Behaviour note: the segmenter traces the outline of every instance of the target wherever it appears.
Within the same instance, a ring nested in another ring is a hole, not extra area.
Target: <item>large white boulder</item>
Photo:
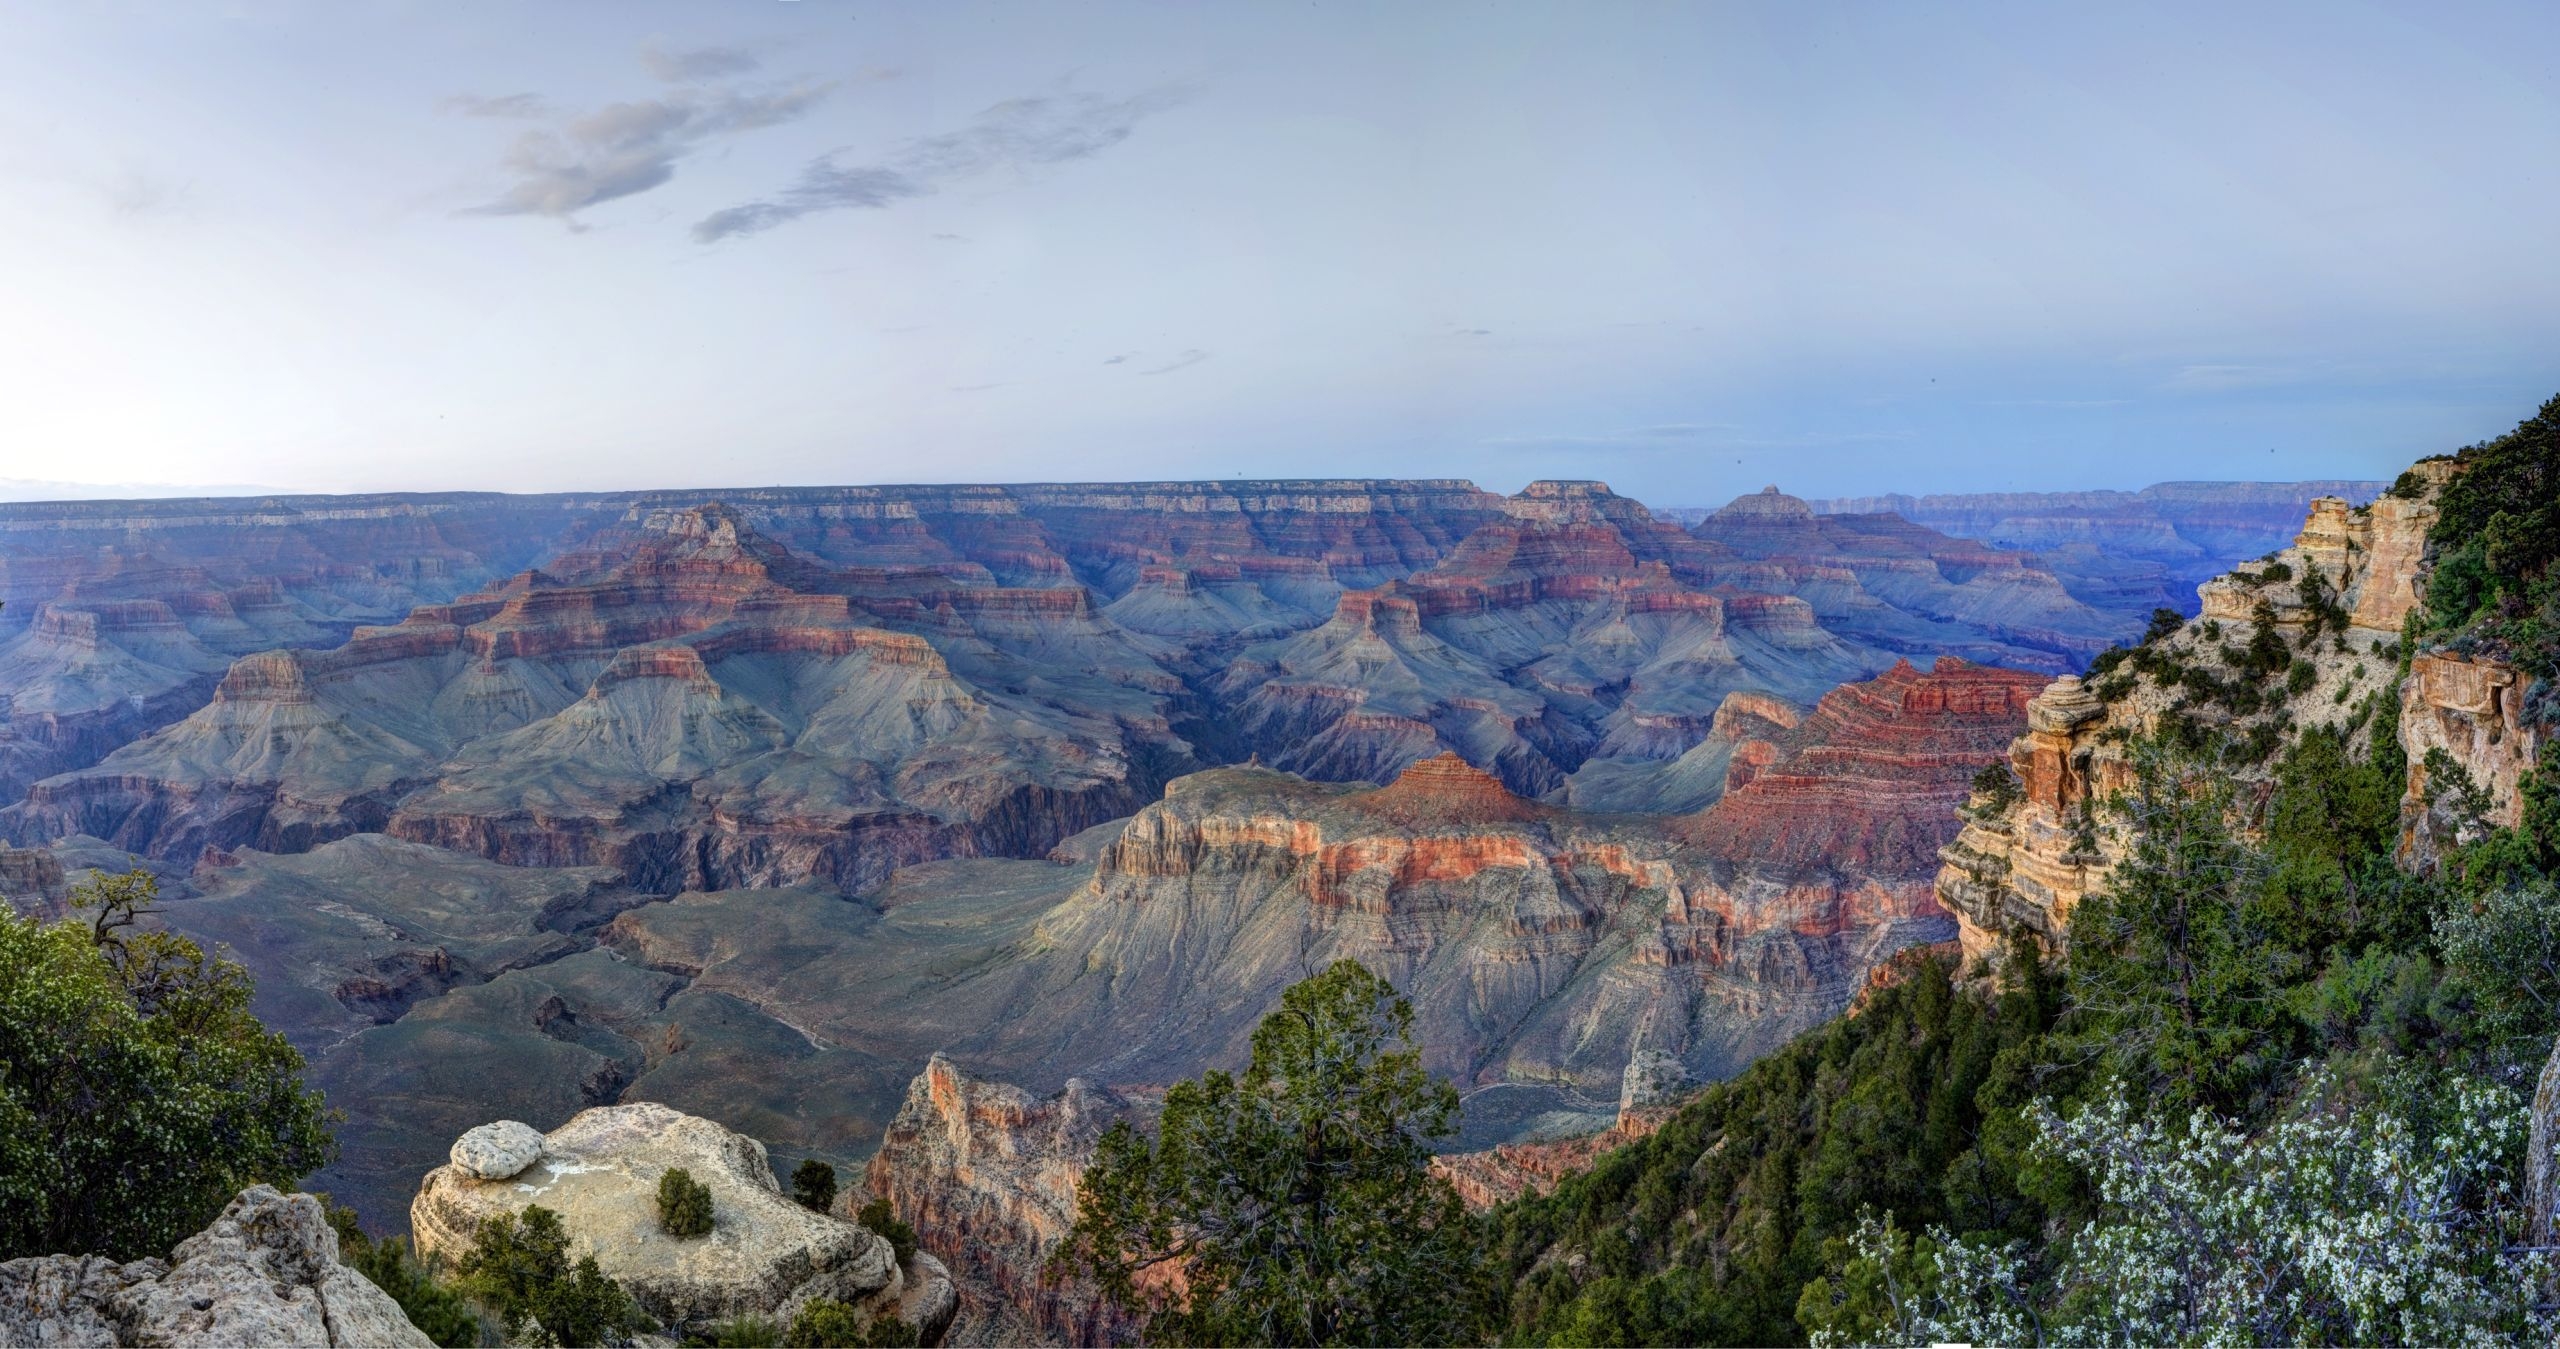
[[[741,1315],[787,1317],[810,1298],[833,1298],[875,1315],[930,1314],[951,1300],[932,1296],[929,1284],[949,1281],[940,1264],[922,1256],[901,1270],[887,1241],[858,1225],[806,1210],[780,1192],[762,1143],[714,1123],[653,1102],[589,1109],[540,1139],[538,1159],[509,1179],[489,1179],[458,1162],[429,1172],[411,1208],[413,1235],[420,1254],[458,1260],[474,1246],[482,1223],[538,1205],[559,1213],[575,1256],[590,1255],[652,1315],[672,1327],[695,1327]],[[660,1228],[656,1200],[660,1177],[675,1167],[685,1169],[712,1194],[712,1232],[692,1238],[671,1237]],[[943,1327],[926,1324],[927,1341]]]
[[[482,1180],[512,1179],[541,1157],[545,1136],[527,1124],[509,1119],[471,1128],[458,1138],[448,1153],[452,1165]]]

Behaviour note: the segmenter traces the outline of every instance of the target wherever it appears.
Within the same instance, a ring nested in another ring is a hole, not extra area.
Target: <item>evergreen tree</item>
[[[1158,1343],[1310,1345],[1473,1342],[1489,1329],[1487,1273],[1473,1250],[1474,1233],[1454,1190],[1429,1171],[1428,1141],[1453,1134],[1458,1107],[1455,1089],[1428,1076],[1411,1036],[1412,1010],[1386,981],[1348,960],[1290,988],[1253,1035],[1250,1065],[1240,1077],[1217,1071],[1171,1088],[1154,1141],[1121,1124],[1106,1133],[1080,1187],[1080,1216],[1057,1261],[1061,1271],[1091,1278],[1109,1299],[1148,1310],[1147,1339]]]

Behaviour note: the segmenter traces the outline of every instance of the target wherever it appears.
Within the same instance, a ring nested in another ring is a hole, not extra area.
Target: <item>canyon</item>
[[[1976,897],[1943,881],[1941,850],[1984,844],[1959,813],[1978,769],[2068,718],[2054,689],[2169,603],[2185,560],[2058,536],[2049,549],[1955,536],[1884,511],[1829,511],[1771,488],[1680,520],[1585,481],[1542,481],[1506,497],[1454,480],[768,489],[518,497],[499,494],[0,505],[0,830],[0,892],[47,913],[89,869],[153,871],[169,924],[250,968],[258,1013],[306,1054],[310,1079],[348,1112],[338,1162],[311,1179],[389,1231],[456,1134],[498,1116],[549,1128],[593,1109],[662,1103],[763,1141],[778,1157],[863,1165],[961,1278],[963,1333],[1105,1336],[1094,1310],[967,1254],[1054,1241],[1076,1149],[1111,1119],[1143,1119],[1164,1083],[1243,1060],[1245,1037],[1284,986],[1337,957],[1362,960],[1412,997],[1427,1063],[1466,1095],[1454,1169],[1481,1202],[1537,1184],[1654,1118],[1627,1080],[1714,1081],[1848,1006],[1895,951],[1977,935]],[[2443,674],[2446,709],[2498,703]],[[2226,567],[2238,527],[2191,545]]]

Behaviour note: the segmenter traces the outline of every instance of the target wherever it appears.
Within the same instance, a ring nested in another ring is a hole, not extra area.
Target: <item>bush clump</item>
[[[558,1213],[536,1204],[518,1214],[501,1214],[483,1223],[473,1249],[458,1262],[459,1290],[479,1300],[499,1315],[511,1340],[531,1339],[539,1343],[582,1346],[622,1342],[649,1322],[621,1286],[603,1274],[592,1254],[570,1263],[566,1233]]]
[[[911,1259],[918,1246],[917,1234],[911,1225],[897,1217],[886,1198],[874,1198],[863,1205],[856,1215],[860,1224],[891,1243],[899,1264],[903,1266]]]
[[[792,1174],[793,1198],[803,1207],[822,1214],[830,1210],[838,1192],[838,1178],[834,1166],[822,1160],[811,1158],[802,1161]]]
[[[713,1205],[709,1189],[683,1168],[672,1168],[662,1175],[657,1192],[657,1206],[661,1229],[668,1234],[682,1239],[708,1234],[713,1228]]]
[[[328,1194],[317,1194],[327,1219],[338,1237],[340,1261],[361,1274],[397,1302],[409,1322],[440,1346],[457,1349],[480,1345],[490,1337],[490,1328],[460,1292],[436,1279],[434,1270],[417,1262],[406,1239],[397,1237],[375,1240],[362,1230],[354,1209],[332,1203]]]

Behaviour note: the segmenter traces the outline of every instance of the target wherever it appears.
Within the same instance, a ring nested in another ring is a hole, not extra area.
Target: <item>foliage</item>
[[[594,1345],[622,1341],[648,1321],[620,1286],[604,1275],[591,1254],[572,1265],[567,1256],[568,1238],[557,1212],[535,1204],[520,1214],[501,1213],[483,1222],[472,1250],[458,1262],[459,1289],[490,1306],[501,1318],[511,1339],[533,1337],[536,1342],[563,1345]]]
[[[1410,1006],[1381,977],[1343,960],[1288,989],[1253,1035],[1250,1064],[1240,1077],[1216,1071],[1170,1089],[1154,1141],[1122,1125],[1105,1134],[1079,1188],[1080,1215],[1053,1268],[1092,1279],[1107,1299],[1146,1311],[1149,1341],[1197,1344],[1389,1344],[1475,1341],[1484,1330],[1489,1294],[1471,1244],[1475,1234],[1454,1191],[1428,1169],[1428,1141],[1453,1134],[1458,1104],[1454,1088],[1427,1075],[1412,1039]],[[1165,1288],[1158,1272],[1176,1272],[1181,1291]]]
[[[2154,609],[2138,645],[2146,647],[2151,646],[2176,633],[2186,621],[2183,615],[2175,609],[2163,607]]]
[[[2034,1093],[2035,1050],[2057,1009],[2059,991],[2032,946],[2021,942],[1996,995],[1959,989],[1948,964],[1913,952],[1902,980],[1875,993],[1856,1016],[1831,1022],[1706,1092],[1652,1136],[1613,1151],[1548,1194],[1508,1204],[1488,1220],[1496,1259],[1512,1286],[1512,1339],[1562,1344],[1781,1343],[1796,1339],[1800,1292],[1825,1269],[1825,1247],[1851,1235],[1869,1205],[1965,1230],[2028,1236],[2040,1230],[2047,1212],[2020,1111]]]
[[[2438,516],[2428,536],[2439,553],[2426,596],[2431,632],[2441,641],[2485,640],[2506,648],[2522,668],[2547,679],[2560,672],[2560,569],[2552,565],[2560,559],[2560,397],[2555,397],[2504,437],[2462,450],[2460,471],[2438,495]]]
[[[709,1233],[713,1227],[714,1215],[712,1197],[707,1187],[693,1177],[687,1169],[671,1168],[662,1175],[657,1189],[656,1202],[660,1226],[667,1234],[681,1238],[697,1237]]]
[[[208,1224],[241,1189],[260,1181],[291,1189],[296,1178],[325,1164],[333,1146],[321,1098],[303,1086],[301,1055],[250,1013],[251,980],[237,963],[210,957],[190,940],[143,923],[157,890],[148,872],[96,878],[74,890],[74,906],[96,911],[89,921],[38,922],[0,911],[0,1258],[68,1251],[130,1259],[159,1254]]]
[[[878,1316],[864,1324],[851,1306],[833,1299],[817,1298],[804,1303],[785,1332],[761,1343],[790,1345],[795,1349],[910,1349],[920,1343],[920,1333],[914,1325],[894,1316]]]
[[[2303,1106],[2254,1134],[2200,1111],[2182,1120],[2135,1109],[2117,1084],[2069,1120],[2039,1101],[2031,1110],[2037,1152],[2093,1176],[2102,1213],[2052,1254],[2056,1268],[2040,1281],[2027,1242],[1962,1240],[1938,1226],[1915,1238],[1870,1211],[1834,1254],[1833,1272],[1806,1285],[1798,1315],[1815,1344],[2035,1343],[2328,1344],[2495,1342],[2552,1337],[2552,1312],[2534,1305],[2550,1256],[2516,1248],[2524,1228],[2509,1182],[2525,1116],[2513,1093],[2473,1081],[2456,1081],[2437,1119],[2334,1099],[2323,1081],[2308,1085]]]
[[[2005,812],[2023,798],[2023,788],[2009,762],[2004,758],[1985,765],[1971,780],[1971,791],[1980,802],[1976,812],[1985,816],[1996,816]]]
[[[887,1199],[875,1197],[861,1206],[856,1218],[862,1226],[889,1241],[893,1248],[897,1262],[903,1267],[912,1259],[918,1244],[917,1233],[912,1226],[897,1217]]]
[[[354,1209],[332,1203],[328,1195],[319,1194],[324,1212],[338,1239],[340,1259],[397,1301],[408,1321],[438,1345],[456,1349],[492,1342],[492,1330],[460,1292],[437,1279],[433,1271],[416,1262],[406,1238],[373,1239],[361,1229]]]
[[[838,1191],[838,1176],[832,1164],[816,1158],[808,1158],[799,1163],[792,1175],[793,1196],[800,1205],[814,1212],[825,1213],[831,1209]]]

